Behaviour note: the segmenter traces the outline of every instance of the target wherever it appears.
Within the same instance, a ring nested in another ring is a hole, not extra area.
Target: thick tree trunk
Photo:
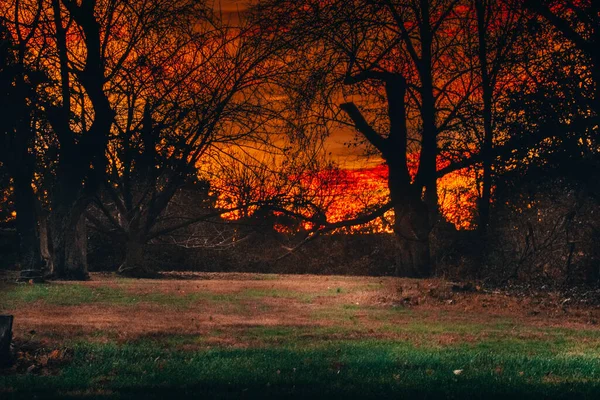
[[[77,222],[72,222],[72,228],[67,231],[65,251],[67,263],[67,274],[70,278],[80,280],[87,279],[89,278],[87,261],[87,238],[86,219],[84,216],[80,216]]]
[[[0,367],[5,367],[9,366],[11,362],[10,347],[12,339],[12,332],[13,316],[9,315],[0,315]]]
[[[433,272],[433,267],[430,250],[430,242],[429,238],[430,228],[428,209],[424,202],[419,199],[406,199],[406,202],[395,207],[396,220],[394,226],[394,231],[398,239],[399,247],[398,261],[396,271],[397,275],[422,278],[431,276]]]
[[[126,276],[142,278],[147,277],[152,277],[156,276],[156,272],[149,268],[144,259],[144,241],[136,238],[131,238],[126,241],[125,258],[119,269],[119,274]]]
[[[50,229],[53,253],[52,268],[53,266],[52,274],[54,278],[72,280],[85,280],[89,278],[87,264],[87,235],[85,223],[85,218],[74,208],[70,210],[55,210],[51,216]]]
[[[412,184],[404,165],[388,161],[389,171],[389,186],[391,199],[394,204],[395,219],[394,226],[394,232],[397,237],[399,245],[396,273],[398,275],[416,277],[429,277],[433,271],[433,267],[430,250],[430,233],[431,229],[429,208],[421,196],[420,186]]]
[[[40,245],[37,228],[36,203],[36,198],[31,185],[31,180],[26,176],[19,176],[19,174],[13,174],[16,212],[16,226],[19,239],[19,261],[21,273],[20,280],[32,280],[37,282],[42,281],[42,265]]]

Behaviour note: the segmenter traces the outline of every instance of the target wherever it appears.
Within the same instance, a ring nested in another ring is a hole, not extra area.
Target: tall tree
[[[469,126],[476,131],[482,171],[481,193],[478,210],[478,228],[482,238],[485,238],[490,220],[490,211],[493,183],[493,170],[496,158],[494,148],[498,135],[500,113],[497,105],[507,93],[507,88],[518,83],[515,74],[518,53],[525,50],[523,43],[519,43],[524,33],[524,14],[510,3],[491,0],[473,0],[464,13],[466,34],[474,39],[468,40],[464,49],[475,61],[474,75],[477,82],[477,88],[471,96],[471,100],[478,115],[473,115],[460,129],[469,130]]]
[[[567,40],[572,43],[575,48],[583,53],[587,61],[592,82],[592,96],[588,96],[589,105],[595,112],[596,116],[600,115],[600,56],[598,50],[600,46],[600,3],[594,0],[572,1],[546,0],[523,1],[523,6],[529,11],[542,18]]]
[[[454,13],[459,1],[363,1],[337,2],[271,0],[259,3],[255,17],[262,20],[266,29],[276,29],[301,60],[295,63],[291,74],[306,74],[308,82],[314,84],[308,96],[327,96],[325,110],[333,110],[332,103],[342,103],[340,107],[349,118],[350,123],[386,162],[389,170],[390,201],[396,211],[394,229],[400,241],[399,257],[404,273],[419,276],[429,275],[432,271],[429,238],[433,225],[438,221],[437,170],[440,135],[455,124],[473,88],[468,80],[462,79],[470,67],[459,59],[455,50],[460,40],[456,27],[459,23]],[[415,175],[412,161],[415,155],[418,160]],[[343,94],[348,95],[348,101],[340,101]],[[300,96],[307,96],[306,91],[299,91]],[[326,95],[313,94],[322,90]]]
[[[38,229],[37,212],[39,208],[33,186],[36,167],[36,133],[42,123],[40,112],[36,107],[39,103],[38,87],[47,80],[43,67],[35,56],[28,53],[30,42],[36,40],[39,33],[40,18],[42,11],[42,1],[23,4],[18,0],[14,6],[16,11],[14,21],[4,18],[0,19],[0,107],[5,115],[0,121],[0,161],[6,169],[13,182],[16,216],[16,226],[19,239],[19,260],[23,279],[41,279],[42,260]],[[8,10],[2,10],[2,16]]]
[[[156,32],[150,36],[144,47],[147,51],[124,64],[119,86],[109,91],[118,106],[108,150],[109,162],[106,186],[92,201],[96,212],[87,216],[97,229],[117,237],[125,244],[125,259],[119,271],[130,275],[145,275],[154,273],[144,266],[143,247],[147,242],[205,220],[217,217],[230,209],[206,210],[202,204],[182,215],[172,212],[171,202],[181,194],[181,189],[197,182],[203,165],[211,160],[210,153],[233,153],[232,148],[257,147],[270,141],[264,127],[274,116],[266,91],[270,78],[278,73],[272,68],[273,45],[241,20],[236,26],[230,26],[205,8],[202,13],[182,15],[163,32]]]
[[[50,83],[38,91],[46,96],[33,107],[43,111],[51,125],[56,145],[48,154],[51,171],[47,189],[49,196],[49,223],[53,254],[53,274],[59,278],[86,279],[87,273],[86,240],[84,211],[104,180],[107,167],[106,151],[119,104],[115,103],[111,93],[121,82],[123,68],[132,57],[137,57],[147,50],[140,46],[148,44],[147,38],[161,31],[165,32],[176,18],[189,17],[197,10],[198,2],[162,1],[149,1],[131,2],[119,0],[98,1],[94,0],[15,0],[6,4],[3,14],[11,24],[10,34],[14,37],[19,37],[19,29],[27,30],[29,26],[19,21],[23,11],[39,5],[40,34],[26,44],[25,51],[36,56],[35,61],[41,60],[49,73]],[[37,133],[46,136],[47,132]]]

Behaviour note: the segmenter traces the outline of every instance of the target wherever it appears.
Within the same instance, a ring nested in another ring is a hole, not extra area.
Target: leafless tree
[[[429,275],[432,270],[429,243],[431,229],[438,219],[437,178],[437,162],[440,151],[441,133],[448,131],[458,122],[475,84],[469,77],[472,63],[464,63],[463,53],[458,51],[465,37],[460,34],[459,1],[311,1],[293,2],[282,0],[273,0],[260,3],[255,12],[257,19],[264,21],[265,27],[272,26],[301,59],[300,64],[313,63],[304,69],[321,71],[308,74],[308,81],[321,84],[314,87],[330,97],[324,101],[332,118],[347,124],[348,120],[337,118],[335,103],[343,103],[340,107],[349,118],[350,123],[386,162],[389,169],[389,186],[392,204],[396,214],[394,229],[400,240],[400,260],[405,273],[420,276]],[[408,158],[412,154],[418,154],[418,167],[413,177]]]
[[[117,0],[85,0],[80,2],[69,0],[15,0],[3,6],[3,16],[12,23],[11,35],[19,37],[19,31],[30,32],[31,17],[25,22],[25,10],[39,10],[33,15],[39,26],[32,40],[22,42],[24,53],[35,55],[34,61],[41,61],[50,79],[49,84],[38,90],[45,97],[35,105],[50,123],[56,145],[49,151],[47,163],[51,170],[52,183],[48,185],[50,214],[49,219],[53,258],[53,274],[60,278],[84,279],[87,275],[86,241],[84,212],[103,181],[108,166],[106,152],[119,107],[113,94],[132,58],[141,57],[147,50],[150,38],[157,37],[183,18],[189,20],[206,8],[197,2],[161,1],[128,2]],[[38,132],[38,136],[49,133]]]
[[[249,175],[276,165],[240,163],[238,152],[258,158],[258,154],[273,154],[280,148],[286,132],[273,132],[273,121],[283,119],[283,111],[274,106],[270,96],[272,79],[279,73],[273,61],[278,49],[252,26],[248,25],[241,17],[233,27],[207,10],[204,15],[196,15],[194,22],[170,27],[170,31],[152,38],[148,52],[122,68],[118,85],[111,91],[117,111],[108,150],[109,162],[107,183],[93,201],[94,211],[86,215],[98,230],[123,238],[126,248],[126,257],[120,272],[137,275],[151,273],[143,263],[143,245],[153,240],[229,212],[248,212],[250,205],[273,200],[255,194],[261,187],[254,187],[234,205],[219,204],[208,208],[198,204],[183,213],[171,204],[181,193],[182,188],[205,178],[212,165],[227,157],[229,164],[236,163]],[[211,192],[219,190],[211,181]],[[273,184],[268,190],[278,190]]]
[[[48,82],[47,72],[40,57],[30,52],[31,43],[39,41],[41,19],[43,5],[41,0],[36,2],[32,1],[26,2],[17,0],[0,8],[0,80],[2,84],[0,103],[3,115],[0,124],[0,161],[6,169],[11,179],[15,198],[16,226],[19,239],[19,263],[24,273],[23,278],[41,278],[42,258],[42,250],[40,246],[38,226],[39,206],[33,184],[38,161],[36,145],[36,136],[38,131],[46,128],[40,111],[37,107],[40,100],[39,89]]]

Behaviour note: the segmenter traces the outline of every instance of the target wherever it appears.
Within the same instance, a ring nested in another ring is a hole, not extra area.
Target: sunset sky
[[[330,152],[333,159],[343,168],[354,169],[368,167],[376,167],[381,164],[383,160],[377,157],[365,157],[363,148],[359,147],[349,147],[344,144],[352,141],[355,136],[352,130],[344,128],[339,128],[332,132],[330,136],[326,141],[326,151]],[[247,0],[220,0],[214,2],[214,8],[221,11],[225,16],[230,18],[232,22],[237,20],[238,13],[243,12],[251,1]]]
[[[387,169],[382,158],[377,155],[366,155],[366,144],[348,146],[349,141],[356,145],[355,139],[359,136],[349,127],[338,127],[333,129],[325,142],[325,150],[342,171],[344,177],[343,182],[337,190],[337,197],[330,206],[327,214],[330,221],[339,221],[361,212],[362,208],[384,201],[388,193],[387,184]],[[462,170],[448,175],[439,181],[440,208],[448,220],[458,228],[473,229],[478,192],[475,175],[473,171]],[[247,9],[248,5],[252,0],[221,0],[214,3],[215,10],[220,10],[234,25],[238,20],[238,14]],[[371,224],[375,231],[386,230],[379,220]],[[344,103],[341,97],[339,102]],[[415,172],[417,166],[413,165]]]

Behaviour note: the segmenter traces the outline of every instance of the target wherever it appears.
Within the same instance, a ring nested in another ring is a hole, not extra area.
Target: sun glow
[[[276,231],[285,232],[301,230],[312,231],[318,223],[314,220],[330,223],[336,223],[355,218],[369,210],[373,210],[389,201],[388,178],[388,167],[383,163],[376,166],[350,169],[330,169],[302,176],[298,181],[300,185],[286,193],[289,197],[304,196],[309,192],[311,201],[303,207],[298,205],[286,207],[288,212],[303,216],[307,219],[293,226],[278,222],[273,223]],[[479,196],[478,175],[476,169],[462,169],[446,175],[438,180],[438,192],[440,212],[444,218],[458,229],[476,229],[477,204]],[[262,199],[279,197],[281,188],[272,183],[258,192],[241,195],[240,188],[232,182],[219,181],[214,184],[221,189],[217,202],[218,206],[224,208],[238,207]],[[393,233],[394,211],[388,211],[383,216],[365,224],[339,229],[335,232],[351,233]],[[260,206],[249,206],[242,211],[238,210],[225,214],[224,219],[235,220],[251,216],[259,210]],[[272,214],[277,219],[285,220],[284,216],[285,212],[277,211]],[[448,164],[439,162],[439,168]]]

